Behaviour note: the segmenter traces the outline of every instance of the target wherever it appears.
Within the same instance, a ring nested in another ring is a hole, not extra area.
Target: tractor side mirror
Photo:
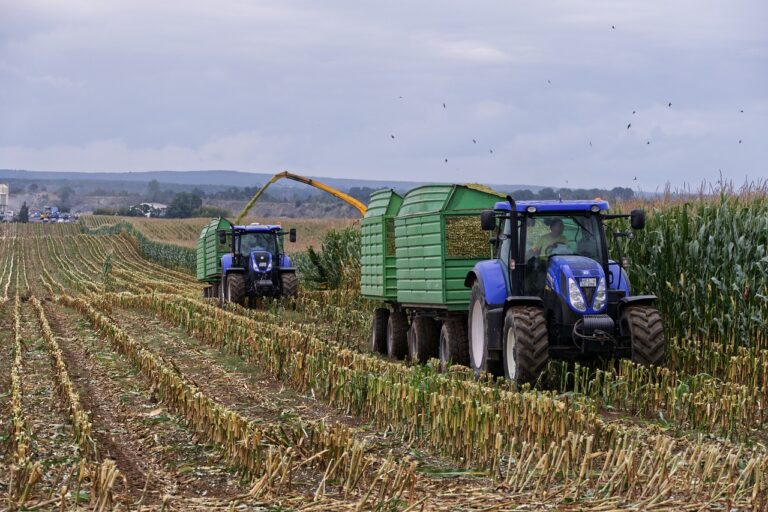
[[[219,231],[219,242],[221,245],[225,245],[227,240],[226,233],[225,231]]]
[[[296,230],[295,228],[291,228],[289,231],[289,240],[291,243],[295,243],[297,239],[297,235]]]
[[[482,230],[487,231],[493,231],[496,227],[496,213],[492,210],[483,210],[480,216],[481,226]]]
[[[633,209],[630,214],[631,227],[636,230],[640,230],[644,229],[645,225],[645,214],[643,210],[639,209]]]

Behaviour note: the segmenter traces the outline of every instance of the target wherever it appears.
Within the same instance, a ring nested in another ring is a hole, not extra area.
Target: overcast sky
[[[678,187],[724,176],[738,182],[768,178],[768,4],[765,0],[437,1],[292,1],[0,0],[0,168],[87,171],[228,169],[259,172],[291,171],[319,176],[584,187],[630,186],[649,191],[668,183]]]

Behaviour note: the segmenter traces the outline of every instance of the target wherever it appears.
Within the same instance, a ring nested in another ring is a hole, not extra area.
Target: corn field
[[[634,287],[659,294],[668,337],[666,367],[648,368],[622,360],[580,365],[552,361],[535,386],[520,387],[456,366],[441,374],[437,360],[419,366],[388,360],[367,351],[372,307],[357,294],[354,272],[337,276],[341,289],[304,290],[290,301],[263,300],[253,310],[202,299],[201,287],[183,265],[183,248],[170,243],[193,231],[187,222],[164,221],[151,228],[118,226],[109,218],[89,217],[83,225],[0,225],[0,400],[0,437],[4,446],[0,467],[0,489],[6,509],[180,510],[243,509],[354,510],[761,510],[768,508],[768,449],[764,448],[768,416],[767,201],[757,194],[655,206],[646,230],[627,245]],[[147,246],[168,247],[166,254],[154,254]]]

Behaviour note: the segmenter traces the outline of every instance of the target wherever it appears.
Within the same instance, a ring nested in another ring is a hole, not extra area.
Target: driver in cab
[[[566,238],[563,234],[564,230],[564,222],[560,219],[553,219],[550,224],[550,232],[541,236],[531,249],[531,256],[540,257],[538,256],[548,257],[553,249],[558,245],[567,245],[568,242]]]

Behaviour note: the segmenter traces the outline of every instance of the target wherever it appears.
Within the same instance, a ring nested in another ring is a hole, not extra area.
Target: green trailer
[[[381,191],[374,194],[364,223],[362,233],[362,294],[368,298],[385,302],[386,307],[377,308],[374,313],[371,349],[394,358],[409,357],[413,360],[425,361],[431,357],[437,357],[442,337],[460,345],[466,338],[466,318],[471,291],[463,285],[467,274],[477,262],[492,257],[488,235],[480,226],[480,213],[505,197],[484,187],[469,185],[424,185],[411,190],[399,201]]]
[[[197,242],[196,249],[196,275],[198,280],[208,284],[204,291],[204,297],[219,297],[219,292],[218,288],[221,280],[222,271],[221,262],[221,257],[230,251],[230,247],[227,243],[222,244],[217,231],[224,230],[229,231],[232,227],[232,223],[223,217],[212,219],[202,230]]]
[[[395,253],[395,242],[394,227],[395,217],[404,199],[390,188],[373,192],[365,215],[361,223],[361,294],[368,299],[383,301],[391,301],[397,299]]]

